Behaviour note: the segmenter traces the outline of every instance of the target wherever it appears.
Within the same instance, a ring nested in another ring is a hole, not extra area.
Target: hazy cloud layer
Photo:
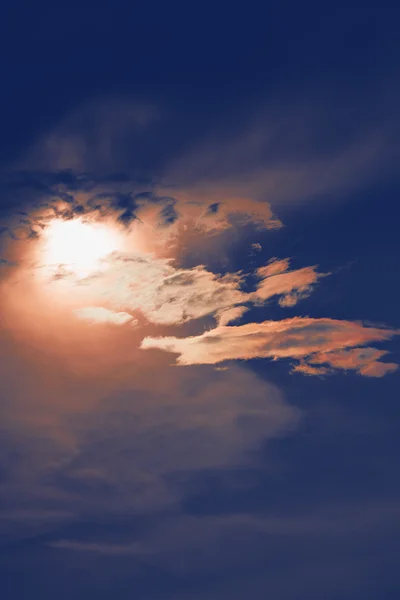
[[[125,356],[122,329],[118,328],[118,343],[112,350],[119,355],[115,364],[100,368],[92,342],[90,351],[84,344],[75,345],[74,353],[80,361],[87,352],[95,367],[95,376],[73,372],[66,348],[62,357],[49,352],[44,368],[39,353],[20,343],[14,346],[14,354],[0,368],[4,389],[8,390],[9,402],[3,401],[0,407],[3,428],[2,443],[8,454],[2,457],[3,480],[0,487],[4,518],[0,520],[0,529],[7,538],[18,538],[56,530],[62,525],[77,521],[83,513],[113,516],[150,514],[173,509],[179,516],[179,507],[187,479],[206,469],[215,469],[248,464],[249,454],[270,439],[286,434],[298,425],[301,412],[287,403],[278,389],[245,370],[238,368],[220,372],[208,367],[192,367],[184,371],[173,369],[156,360],[146,361],[146,353],[136,351],[121,371]],[[15,378],[15,370],[24,370],[25,378]]]

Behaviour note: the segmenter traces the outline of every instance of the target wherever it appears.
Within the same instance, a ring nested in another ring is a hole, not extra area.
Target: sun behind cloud
[[[116,231],[106,225],[86,222],[79,218],[70,220],[56,219],[50,222],[45,231],[43,253],[46,264],[53,266],[62,266],[81,277],[85,277],[95,270],[102,259],[121,248],[122,240]]]

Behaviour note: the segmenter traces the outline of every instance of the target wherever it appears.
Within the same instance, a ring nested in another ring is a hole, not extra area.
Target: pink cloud
[[[258,269],[256,273],[261,280],[252,296],[255,302],[260,301],[265,301],[270,298],[278,295],[283,297],[279,299],[279,304],[283,307],[294,306],[301,299],[308,296],[311,292],[315,283],[322,277],[328,275],[316,272],[316,266],[305,267],[294,271],[288,271],[289,265],[289,259],[278,260],[276,259],[265,266]]]
[[[78,318],[93,323],[105,323],[118,325],[122,325],[128,323],[135,324],[138,322],[131,315],[125,312],[117,312],[101,307],[90,306],[78,309],[75,312]]]
[[[227,325],[233,321],[238,320],[246,311],[247,313],[248,308],[244,306],[237,306],[235,307],[226,309],[222,311],[217,315],[218,321],[219,326]]]
[[[359,373],[365,376],[372,377],[382,377],[391,372],[398,370],[398,365],[394,363],[390,363],[376,362],[374,361],[369,364],[365,364],[359,368]]]
[[[351,370],[357,370],[361,375],[372,377],[381,377],[390,372],[394,371],[398,368],[396,364],[379,362],[380,358],[388,353],[386,351],[368,347],[365,348],[356,348],[331,352],[322,352],[315,354],[308,358],[308,363],[317,364],[327,364],[336,369]],[[307,368],[315,368],[308,365]]]
[[[222,326],[238,318],[247,310],[245,304],[254,303],[259,304],[274,296],[283,296],[280,300],[290,306],[313,291],[311,286],[323,275],[316,272],[315,266],[268,276],[266,275],[288,268],[289,259],[274,262],[258,269],[257,274],[263,278],[255,292],[247,293],[242,290],[243,276],[240,272],[227,274],[220,276],[211,272],[201,265],[189,269],[177,268],[171,259],[157,257],[152,254],[143,252],[130,253],[114,253],[103,261],[99,270],[86,278],[77,280],[75,298],[81,292],[86,306],[105,306],[103,313],[89,314],[88,309],[79,309],[78,316],[92,320],[122,320],[114,314],[129,314],[133,311],[139,311],[149,322],[160,325],[177,325],[212,315]],[[74,277],[58,270],[54,278],[61,286],[67,279],[73,286]]]
[[[178,354],[177,362],[182,365],[197,364],[214,364],[228,360],[262,358],[290,358],[299,359],[321,352],[325,353],[367,344],[373,341],[381,341],[389,339],[400,332],[394,330],[364,326],[360,323],[326,318],[318,319],[297,317],[279,321],[267,321],[260,323],[251,323],[234,327],[220,326],[201,335],[186,338],[168,337],[155,338],[146,336],[141,345],[143,349],[156,348]]]
[[[257,269],[257,274],[259,278],[263,279],[285,272],[289,269],[290,263],[289,258],[282,259],[273,258],[268,261],[267,265],[264,266]]]
[[[330,373],[329,369],[325,367],[315,367],[308,364],[304,362],[301,362],[293,367],[292,372],[296,372],[301,373],[305,375],[316,376],[320,376],[325,375]]]

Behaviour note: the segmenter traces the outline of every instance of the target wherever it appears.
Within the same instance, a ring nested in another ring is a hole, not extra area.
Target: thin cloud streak
[[[124,312],[115,312],[103,307],[86,307],[75,310],[75,314],[81,319],[94,323],[108,323],[118,325],[123,325],[130,322],[133,325],[137,324],[137,320],[134,319],[132,315]]]
[[[386,341],[399,334],[399,331],[372,327],[366,327],[359,323],[325,318],[318,319],[295,317],[280,321],[267,321],[236,326],[219,326],[200,335],[186,338],[168,337],[145,337],[141,344],[142,349],[158,349],[178,354],[177,363],[181,365],[202,364],[216,364],[229,360],[250,360],[256,358],[282,359],[287,358],[298,360],[310,356],[309,362],[313,363],[313,355],[317,356],[316,362],[328,362],[334,367],[342,368],[340,356],[334,354],[330,362],[328,352],[365,345],[373,341]],[[345,361],[346,367],[356,369],[362,374],[384,373],[385,369],[376,360],[382,353],[370,353],[368,348],[360,366],[360,361]],[[394,370],[393,364],[385,368],[387,372]],[[317,357],[320,352],[325,353],[322,359]],[[312,369],[308,369],[308,374],[312,374]]]

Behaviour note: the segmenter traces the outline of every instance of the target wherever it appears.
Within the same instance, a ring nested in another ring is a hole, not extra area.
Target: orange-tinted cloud
[[[108,310],[130,313],[137,310],[151,323],[162,325],[177,325],[209,315],[215,316],[219,323],[225,324],[238,318],[248,309],[243,304],[255,303],[259,304],[272,297],[281,295],[283,299],[292,298],[297,301],[312,292],[312,286],[322,275],[317,272],[315,266],[264,277],[272,270],[278,268],[278,263],[268,265],[259,269],[257,275],[263,278],[255,292],[247,293],[241,290],[243,279],[242,273],[229,273],[223,276],[216,275],[201,265],[188,269],[174,267],[172,259],[158,258],[150,253],[115,253],[102,263],[102,268],[87,278],[77,280],[61,271],[55,276],[62,282],[69,281],[71,285],[76,285],[76,293],[85,292],[89,306],[104,304]],[[289,264],[288,258],[278,262],[283,266]]]
[[[281,259],[273,258],[268,261],[267,265],[264,266],[257,269],[257,274],[260,279],[265,279],[272,276],[288,271],[290,264],[289,258]]]
[[[311,355],[308,359],[308,363],[321,365],[326,364],[336,369],[351,370],[355,370],[364,376],[377,377],[381,377],[393,371],[397,370],[398,366],[393,363],[384,363],[379,361],[380,358],[387,354],[387,351],[377,349],[369,347],[363,348],[356,348],[330,352],[321,352]],[[303,368],[314,368],[308,365]]]
[[[247,297],[240,289],[241,277],[235,273],[220,277],[212,273],[202,266],[189,269],[179,269],[173,266],[172,261],[143,254],[131,255],[117,255],[110,258],[108,268],[102,273],[97,274],[87,280],[87,288],[112,307],[130,311],[135,310],[139,311],[151,322],[157,324],[178,324],[219,312],[245,302]]]
[[[311,376],[321,376],[329,374],[330,370],[325,367],[315,367],[311,365],[304,362],[301,362],[293,367],[292,372],[296,372]]]
[[[273,212],[270,204],[265,201],[261,202],[245,196],[241,198],[232,197],[230,193],[222,194],[217,198],[199,194],[191,195],[173,188],[158,186],[153,181],[142,182],[128,176],[119,180],[76,171],[34,172],[16,174],[0,181],[5,205],[10,207],[6,218],[2,218],[0,233],[6,233],[9,238],[24,241],[40,236],[45,228],[56,219],[70,220],[77,218],[105,223],[112,220],[121,227],[128,229],[134,227],[136,235],[151,246],[164,247],[169,245],[190,228],[202,233],[217,233],[233,227],[251,223],[258,229],[279,229],[284,225]]]
[[[134,324],[138,322],[130,314],[123,312],[115,312],[103,307],[90,306],[74,310],[78,318],[94,323],[106,323],[118,325],[122,325],[128,323]]]
[[[218,324],[220,326],[227,325],[233,321],[240,319],[243,314],[247,312],[248,308],[244,306],[237,306],[235,307],[226,309],[222,311],[217,314]]]
[[[56,354],[42,346],[31,348],[32,339],[27,343],[6,344],[9,354],[0,366],[3,394],[0,411],[8,452],[1,465],[5,476],[0,492],[1,499],[7,519],[0,520],[0,532],[17,537],[21,531],[39,532],[57,530],[61,523],[73,522],[81,513],[119,515],[123,512],[141,514],[173,507],[177,511],[181,498],[180,488],[171,483],[172,476],[245,463],[248,450],[256,448],[267,440],[284,434],[297,426],[301,412],[288,404],[279,389],[246,370],[236,367],[220,372],[210,367],[194,366],[183,371],[169,368],[162,355],[155,358],[135,348],[129,348],[130,357],[124,368],[126,352],[123,341],[127,333],[126,328],[113,328],[119,342],[111,347],[109,338],[99,348],[106,359],[111,353],[116,360],[113,369],[101,368],[97,355],[90,355],[96,366],[95,372],[85,376],[69,370],[68,356]],[[75,343],[74,351],[77,361],[89,352],[86,346]]]
[[[307,267],[292,271],[288,271],[290,262],[288,258],[281,260],[276,259],[270,262],[265,266],[258,269],[256,273],[261,280],[252,296],[255,301],[265,301],[270,298],[276,296],[282,296],[279,300],[279,304],[283,307],[292,306],[296,304],[299,300],[308,296],[311,292],[314,284],[322,277],[327,275],[316,272],[316,266]]]
[[[182,365],[195,364],[215,364],[226,360],[262,358],[289,358],[300,359],[319,352],[328,352],[365,345],[373,341],[387,340],[399,333],[398,331],[373,327],[366,327],[359,323],[325,318],[317,319],[297,317],[280,321],[267,321],[260,323],[252,323],[234,327],[220,326],[201,335],[186,338],[168,337],[161,338],[147,337],[140,344],[143,349],[156,348],[178,354],[177,362]]]

